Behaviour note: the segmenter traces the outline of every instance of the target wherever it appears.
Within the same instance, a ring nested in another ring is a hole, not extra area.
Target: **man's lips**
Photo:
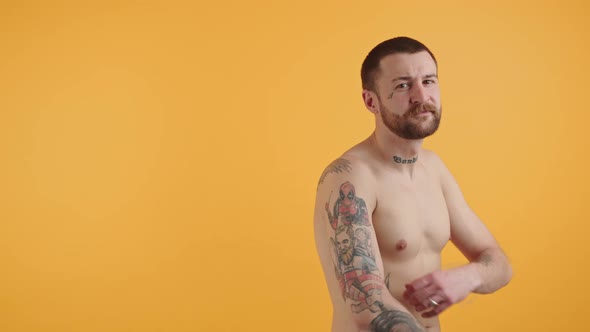
[[[430,113],[434,114],[434,112],[427,110],[423,110],[418,112],[417,111],[416,115],[421,115],[430,114]]]

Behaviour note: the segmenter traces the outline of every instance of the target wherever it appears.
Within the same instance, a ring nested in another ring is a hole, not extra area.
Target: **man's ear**
[[[379,100],[375,92],[365,89],[363,89],[362,94],[363,99],[365,106],[370,112],[374,114],[378,114],[380,109]]]

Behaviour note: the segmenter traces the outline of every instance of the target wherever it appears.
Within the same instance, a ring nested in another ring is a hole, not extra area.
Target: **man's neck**
[[[387,130],[375,130],[371,136],[370,139],[381,157],[386,164],[391,164],[393,168],[402,172],[412,175],[416,164],[419,160],[420,155],[422,148],[423,139],[413,140],[404,139]]]

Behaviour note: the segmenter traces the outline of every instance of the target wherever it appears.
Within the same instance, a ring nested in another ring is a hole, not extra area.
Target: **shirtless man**
[[[375,117],[375,129],[371,136],[350,149],[326,168],[319,181],[314,219],[316,244],[333,304],[332,332],[374,331],[379,332],[406,331],[440,331],[438,315],[452,305],[464,299],[472,292],[482,294],[494,292],[508,283],[512,274],[510,264],[495,239],[467,204],[453,176],[435,153],[422,148],[423,139],[437,131],[441,116],[441,103],[436,61],[433,54],[420,42],[406,37],[398,37],[379,44],[367,56],[361,70],[364,105]],[[454,268],[441,270],[441,251],[449,240],[466,256],[470,263]]]

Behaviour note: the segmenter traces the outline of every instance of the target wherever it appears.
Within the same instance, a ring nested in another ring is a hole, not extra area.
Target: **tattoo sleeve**
[[[343,182],[339,189],[339,196],[336,201],[332,213],[329,209],[329,201],[326,205],[326,210],[331,228],[334,232],[330,240],[332,258],[342,294],[344,299],[351,302],[351,309],[355,314],[367,310],[376,313],[384,310],[381,293],[385,290],[385,283],[375,260],[375,248],[372,242],[368,211],[364,200],[356,196],[354,185],[349,182]]]
[[[357,196],[354,185],[348,181],[341,184],[339,188],[339,194],[331,211],[330,207],[331,193],[325,206],[326,212],[330,226],[333,232],[329,242],[332,261],[341,292],[345,302],[349,302],[352,312],[356,314],[366,311],[378,315],[370,322],[370,331],[379,332],[423,332],[412,316],[402,311],[393,310],[384,306],[383,295],[388,292],[389,274],[385,280],[377,265],[375,256],[378,249],[373,242],[373,231],[369,216],[369,212],[363,198]]]
[[[371,322],[370,327],[370,332],[423,332],[424,330],[418,326],[413,317],[406,313],[400,311],[394,310],[385,311],[380,314]]]

